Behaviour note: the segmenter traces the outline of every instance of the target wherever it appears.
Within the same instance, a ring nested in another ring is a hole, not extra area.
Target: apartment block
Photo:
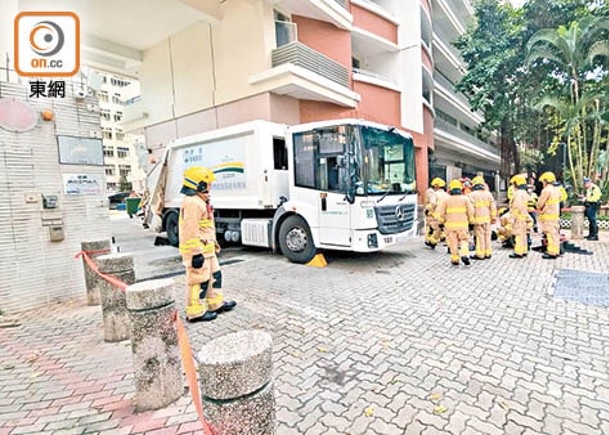
[[[99,104],[101,128],[104,150],[104,159],[107,191],[111,192],[119,190],[122,177],[129,182],[134,190],[142,193],[145,189],[145,184],[146,173],[141,163],[142,158],[141,154],[144,154],[143,158],[147,158],[144,142],[144,135],[127,133],[123,127],[124,109],[125,105],[137,98],[140,94],[138,81],[133,79],[115,74],[109,74],[102,71],[90,71],[90,74],[97,76],[96,80],[101,82],[100,89],[95,92]]]
[[[256,119],[292,124],[335,118],[358,117],[405,129],[415,138],[419,190],[423,192],[431,175],[453,176],[470,175],[482,170],[489,179],[499,165],[499,153],[491,138],[482,140],[476,129],[483,116],[472,112],[465,98],[454,91],[454,87],[464,72],[464,65],[452,43],[464,30],[474,10],[468,0],[178,0],[128,1],[109,0],[90,2],[71,2],[70,6],[81,18],[83,31],[83,61],[95,68],[139,78],[142,94],[128,100],[122,110],[124,132],[141,132],[145,138],[145,145],[158,154],[173,139]],[[21,0],[20,8],[40,8],[43,0]]]

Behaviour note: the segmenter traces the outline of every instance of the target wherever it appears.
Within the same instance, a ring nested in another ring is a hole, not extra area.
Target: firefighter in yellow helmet
[[[563,196],[559,188],[555,186],[556,180],[554,173],[550,172],[546,172],[539,178],[543,185],[543,189],[537,203],[537,207],[539,215],[539,220],[542,232],[545,236],[547,241],[547,247],[546,251],[543,255],[543,259],[556,259],[560,254],[560,225],[559,221],[560,215],[560,203]]]
[[[522,175],[515,175],[510,180],[510,184],[514,186],[513,195],[510,201],[510,213],[512,217],[512,230],[515,240],[514,252],[508,257],[513,258],[522,258],[526,256],[528,252],[527,230],[529,226],[532,226],[532,219],[528,212],[528,204],[530,200],[527,190],[527,179]]]
[[[429,197],[425,212],[427,217],[428,227],[425,244],[433,249],[434,249],[441,238],[442,234],[436,213],[439,205],[449,196],[444,189],[447,183],[441,178],[435,178],[431,183],[433,190],[432,194]]]
[[[185,195],[180,211],[179,224],[180,251],[186,271],[187,290],[186,295],[186,320],[191,321],[201,320],[205,321],[214,320],[218,313],[229,311],[236,307],[236,302],[225,300],[222,291],[222,275],[216,254],[219,250],[219,246],[216,240],[215,225],[213,215],[213,210],[210,203],[210,192],[215,176],[210,169],[199,167],[191,167],[184,172],[184,178],[181,193]]]
[[[474,215],[473,207],[469,199],[462,194],[463,185],[459,180],[452,180],[449,184],[449,190],[450,196],[439,205],[437,213],[438,221],[445,229],[446,236],[449,246],[451,257],[451,261],[453,265],[459,265],[461,260],[466,265],[470,265],[469,248],[469,242],[470,238],[469,229],[471,223],[473,223]]]
[[[473,258],[479,260],[490,259],[492,254],[491,239],[491,224],[495,223],[497,215],[497,209],[493,195],[485,189],[485,179],[477,175],[472,181],[472,191],[468,196],[474,208],[474,228],[476,252]]]

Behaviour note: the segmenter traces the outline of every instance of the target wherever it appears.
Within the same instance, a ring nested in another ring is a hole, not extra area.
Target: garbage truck
[[[170,243],[177,247],[179,243],[178,226],[181,200],[180,190],[184,170],[192,166],[203,166],[213,170],[216,177],[211,192],[218,238],[248,246],[264,247],[280,252],[293,262],[308,263],[321,250],[340,250],[358,252],[374,252],[414,237],[417,230],[417,196],[413,137],[400,129],[358,119],[342,119],[289,126],[258,120],[178,139],[171,143],[149,174],[148,179],[151,202],[146,220],[157,232],[166,231]]]

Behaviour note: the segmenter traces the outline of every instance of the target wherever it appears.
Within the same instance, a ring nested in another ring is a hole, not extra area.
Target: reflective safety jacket
[[[213,217],[213,211],[209,205],[197,195],[184,197],[180,211],[179,224],[180,250],[183,260],[185,264],[190,264],[193,255],[202,254],[207,258],[215,256],[215,246],[216,240],[215,225]]]
[[[515,189],[514,193],[510,202],[510,213],[515,221],[520,221],[525,222],[530,219],[527,206],[530,200],[528,193],[524,190],[520,189]]]
[[[489,191],[481,190],[476,190],[467,195],[474,208],[474,224],[480,224],[489,223],[496,218],[497,214],[496,204],[493,196]]]
[[[596,184],[592,183],[590,189],[589,187],[586,191],[585,201],[589,203],[595,203],[600,201],[601,199],[602,193],[600,188]]]
[[[451,196],[443,189],[438,189],[440,190],[435,191],[432,197],[432,201],[430,202],[429,207],[430,214],[433,218],[438,219],[437,212],[440,204]]]
[[[559,187],[552,185],[547,185],[543,190],[537,204],[537,208],[540,214],[538,218],[542,221],[558,221],[560,217],[560,203],[562,199],[562,194]]]
[[[437,218],[441,224],[444,224],[446,230],[468,230],[469,224],[474,222],[474,210],[471,201],[466,197],[462,195],[452,195],[438,205]]]

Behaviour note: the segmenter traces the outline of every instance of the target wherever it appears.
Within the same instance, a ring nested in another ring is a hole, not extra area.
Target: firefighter
[[[527,230],[530,225],[529,222],[532,221],[527,209],[527,205],[530,199],[527,193],[527,183],[526,178],[522,175],[515,175],[510,180],[510,184],[514,187],[512,199],[510,201],[510,213],[512,217],[512,229],[514,237],[514,252],[508,256],[514,259],[524,258],[528,252]]]
[[[435,194],[434,183],[439,178],[435,178],[431,183],[425,194],[425,207],[424,211],[426,218],[425,220],[426,224],[425,245],[430,246],[431,248],[430,239],[433,233],[433,221],[434,219],[431,212],[432,204]]]
[[[475,245],[475,256],[471,258],[479,260],[490,259],[492,255],[491,240],[491,225],[496,222],[497,211],[495,201],[493,196],[489,191],[485,190],[486,185],[483,177],[477,176],[472,181],[472,187],[473,191],[469,194],[469,198],[474,208],[474,223]]]
[[[445,228],[446,237],[448,242],[451,256],[451,261],[453,265],[459,265],[461,260],[466,265],[470,265],[469,248],[469,241],[470,237],[468,229],[473,222],[474,216],[474,211],[471,202],[462,194],[463,185],[459,180],[455,179],[449,183],[449,190],[450,196],[439,205],[437,213],[438,220],[441,226]]]
[[[440,178],[435,178],[431,183],[433,190],[434,188],[432,195],[430,195],[428,204],[426,208],[426,213],[429,226],[425,244],[435,250],[436,245],[442,238],[442,231],[439,225],[436,213],[439,205],[441,203],[449,197],[445,190],[446,182]]]
[[[533,226],[534,232],[537,232],[537,216],[536,209],[537,205],[538,197],[534,190],[534,186],[531,184],[529,184],[527,190],[530,199],[527,205],[527,207],[529,214],[533,220]]]
[[[498,240],[501,242],[504,248],[513,248],[514,244],[513,245],[512,219],[511,215],[506,207],[502,207],[498,212],[499,216],[499,221],[500,225],[497,231]]]
[[[187,289],[186,294],[186,320],[191,321],[201,320],[206,321],[214,320],[219,313],[230,311],[236,306],[236,302],[225,300],[222,291],[222,275],[216,254],[220,252],[219,245],[216,240],[215,227],[212,208],[210,202],[210,192],[215,176],[210,169],[199,167],[191,167],[184,172],[184,178],[181,193],[185,195],[180,211],[179,224],[180,250],[186,270]]]
[[[559,221],[560,215],[560,203],[563,195],[558,187],[554,185],[556,178],[553,172],[546,172],[539,178],[543,185],[543,189],[537,204],[541,229],[547,240],[547,247],[546,251],[543,255],[543,259],[556,259],[560,254],[560,225]]]

